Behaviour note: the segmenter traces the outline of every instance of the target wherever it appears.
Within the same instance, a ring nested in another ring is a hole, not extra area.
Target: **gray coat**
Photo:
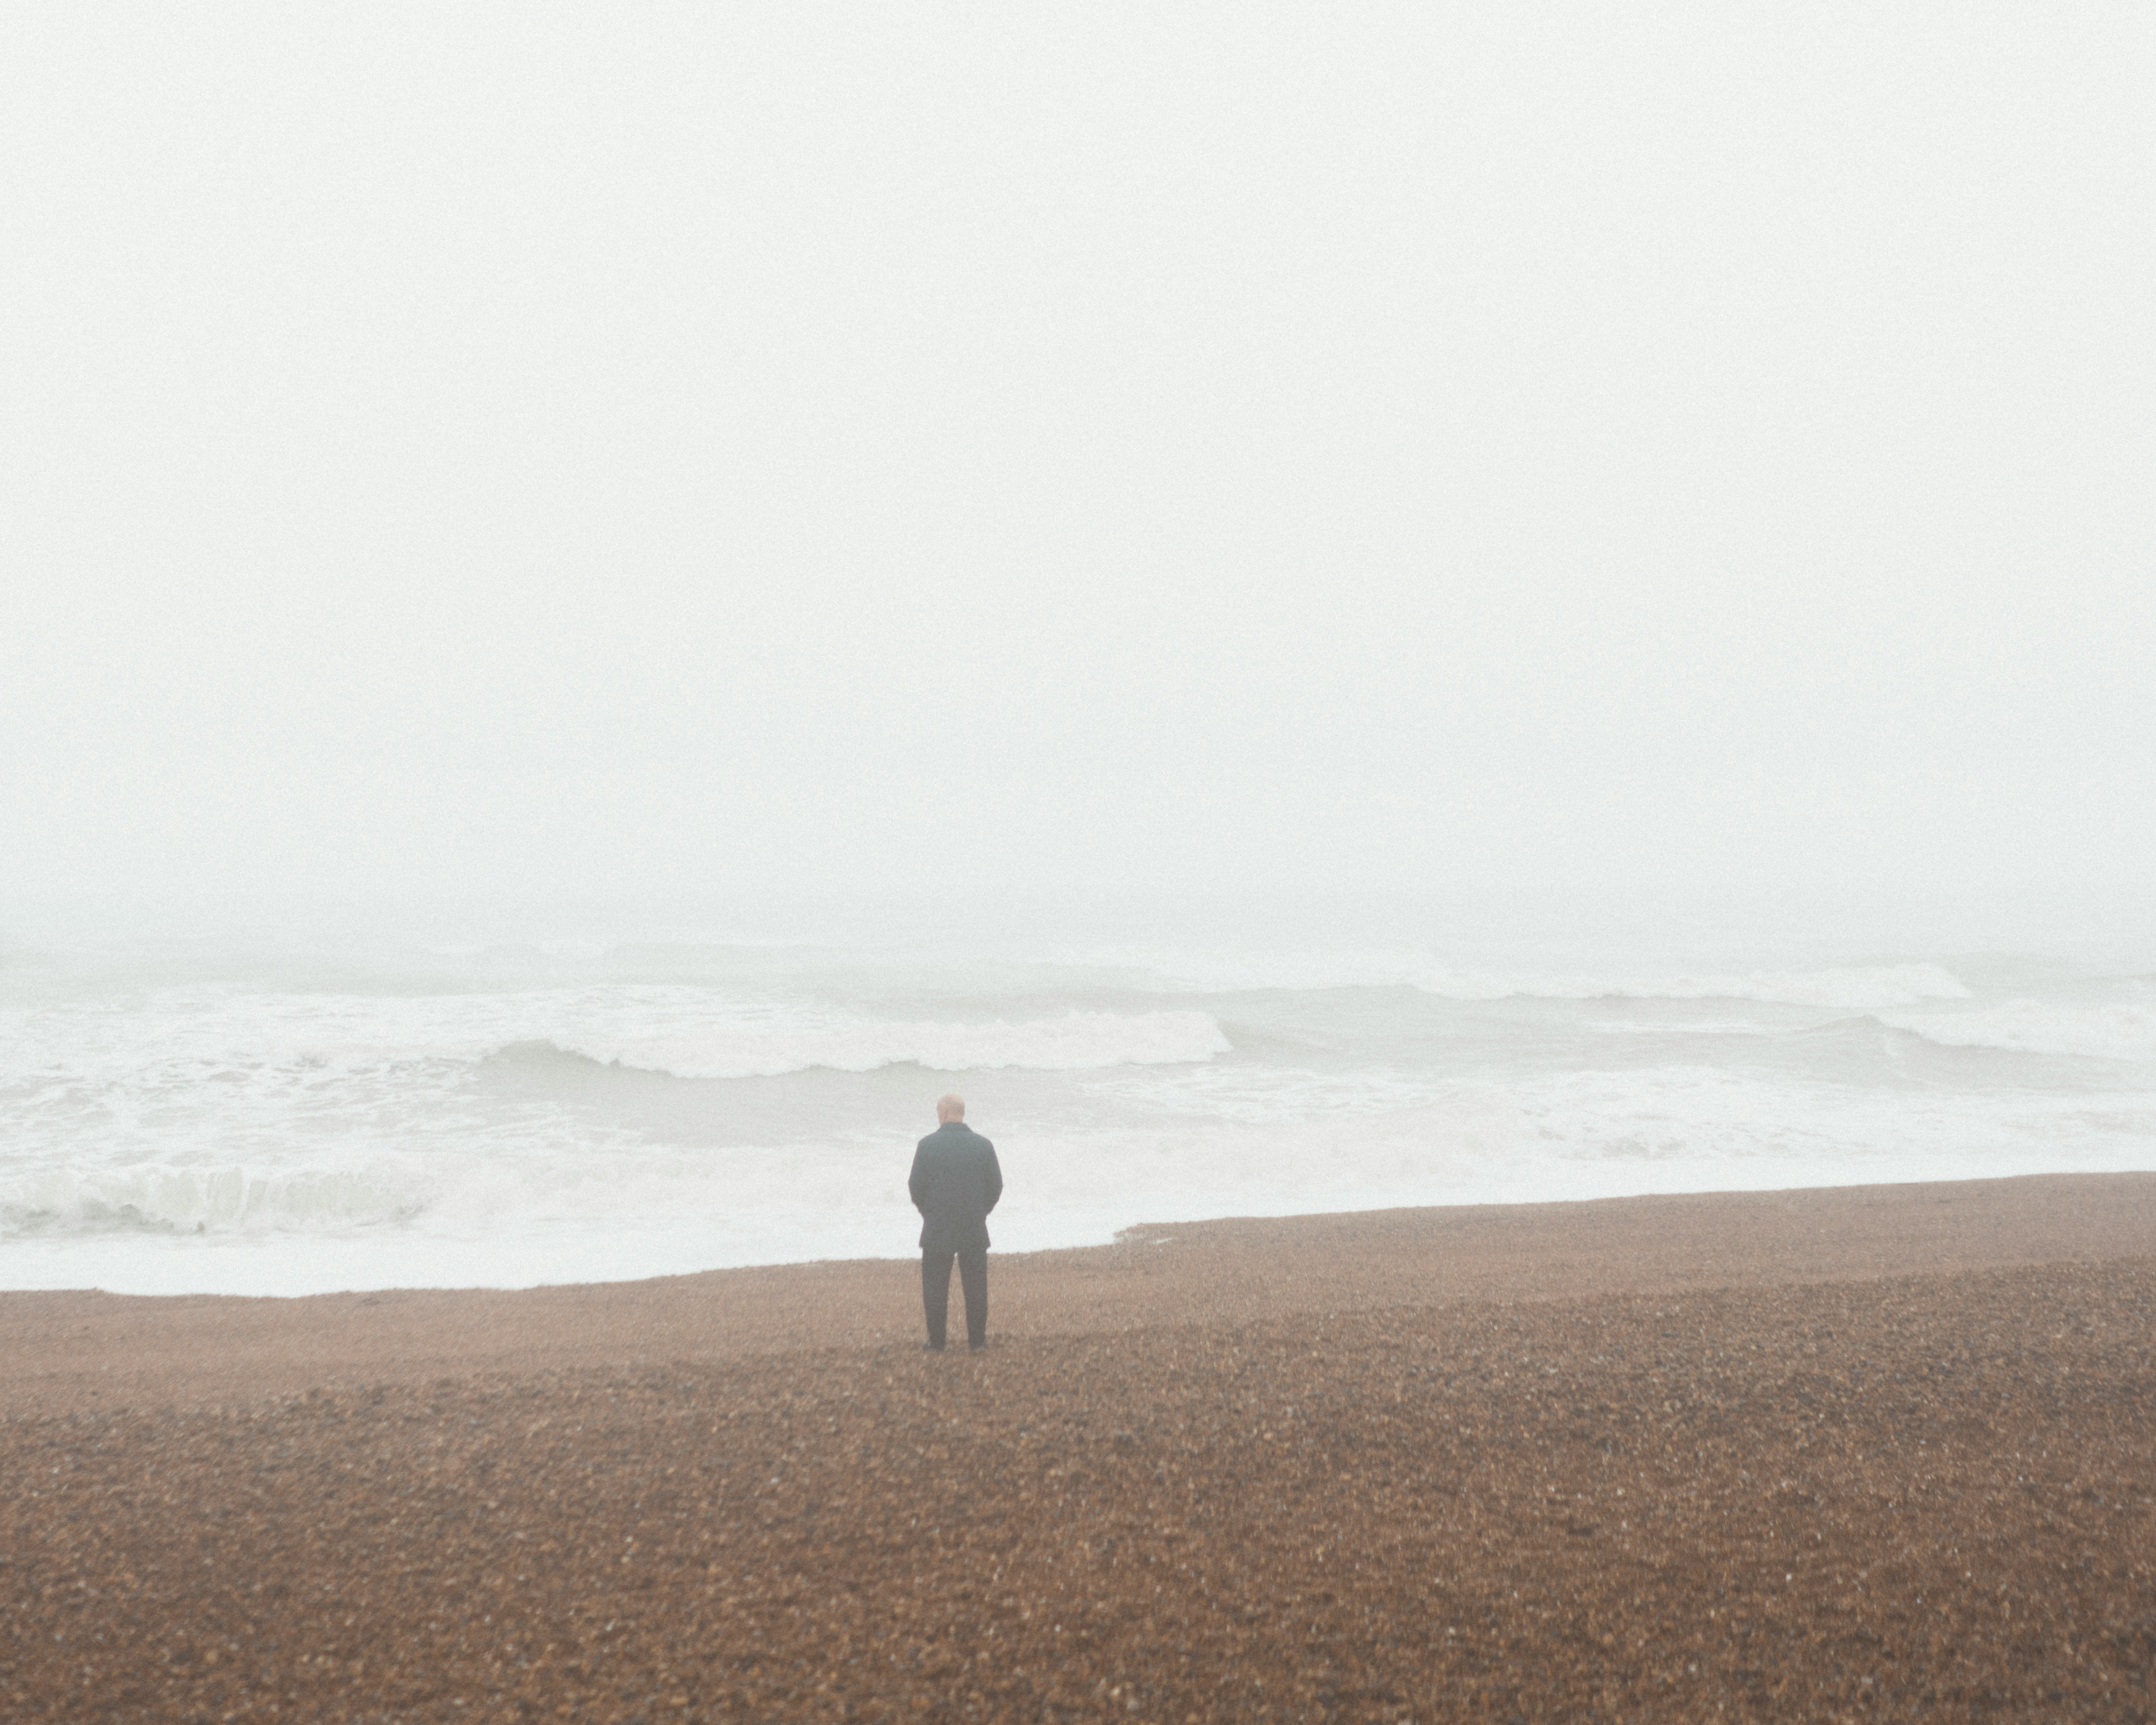
[[[908,1181],[911,1199],[925,1219],[919,1244],[924,1250],[944,1251],[985,1250],[990,1243],[984,1220],[1001,1197],[1003,1180],[993,1144],[961,1122],[949,1122],[919,1142]]]

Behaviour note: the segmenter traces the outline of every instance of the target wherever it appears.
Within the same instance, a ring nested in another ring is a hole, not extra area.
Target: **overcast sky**
[[[1118,890],[1141,895],[1844,897],[2020,918],[2034,907],[2147,905],[2156,810],[2156,12],[2147,7],[14,7],[0,71],[0,906],[208,895],[849,897]]]

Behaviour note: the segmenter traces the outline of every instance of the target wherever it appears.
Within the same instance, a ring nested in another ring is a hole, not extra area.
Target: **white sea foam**
[[[859,1073],[906,1063],[946,1073],[1021,1068],[1052,1071],[1089,1070],[1125,1065],[1154,1065],[1204,1061],[1229,1051],[1230,1044],[1214,1019],[1198,1011],[1158,1011],[1131,1015],[1074,1012],[1058,1018],[1014,1023],[860,1022],[819,1028],[772,1030],[732,1027],[656,1037],[578,1036],[555,1039],[557,1046],[598,1061],[683,1077],[715,1079],[778,1076],[819,1068]]]
[[[330,1232],[411,1219],[426,1211],[430,1196],[425,1182],[399,1178],[378,1169],[252,1169],[239,1166],[198,1168],[149,1164],[114,1168],[91,1166],[50,1169],[0,1184],[0,1225],[11,1233],[146,1231],[173,1233]]]

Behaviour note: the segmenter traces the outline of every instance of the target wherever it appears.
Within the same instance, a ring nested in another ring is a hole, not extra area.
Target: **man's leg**
[[[960,1251],[957,1255],[963,1294],[969,1344],[975,1348],[984,1347],[988,1309],[988,1280],[986,1250],[976,1249]],[[947,1299],[947,1278],[944,1288]]]
[[[924,1248],[922,1257],[922,1294],[929,1347],[941,1351],[946,1342],[950,1276],[953,1254],[948,1250]]]

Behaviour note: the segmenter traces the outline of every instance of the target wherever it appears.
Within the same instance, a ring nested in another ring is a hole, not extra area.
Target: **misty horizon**
[[[0,934],[79,916],[181,928],[283,906],[516,908],[673,906],[722,926],[893,914],[1052,922],[1070,904],[1269,907],[1312,921],[1830,922],[1860,944],[2145,944],[2156,812],[2152,367],[2148,20],[2118,9],[2051,28],[1978,15],[1488,21],[1097,17],[1050,23],[880,13],[822,28],[767,14],[474,15],[385,28],[321,19],[33,19],[0,122],[18,218],[0,277],[8,494],[0,520]]]

